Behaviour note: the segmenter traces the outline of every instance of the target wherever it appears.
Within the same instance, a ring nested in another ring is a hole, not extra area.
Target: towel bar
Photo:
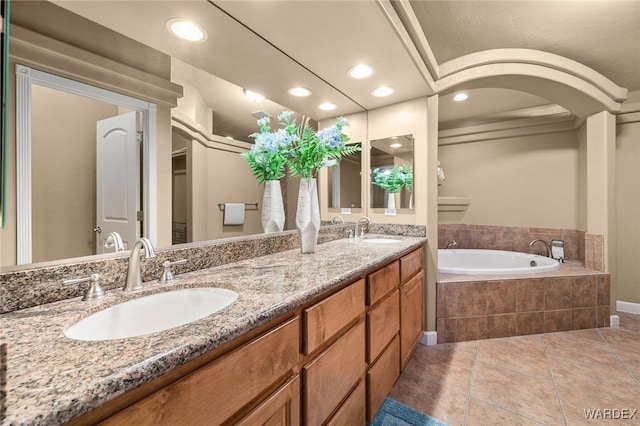
[[[250,209],[253,210],[258,210],[258,203],[244,203],[245,205],[245,210],[248,210],[247,207],[255,207],[255,209]],[[224,211],[224,207],[225,203],[217,203],[218,206],[221,211]]]

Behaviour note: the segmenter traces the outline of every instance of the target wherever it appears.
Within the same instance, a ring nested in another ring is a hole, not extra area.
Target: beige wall
[[[624,124],[618,124],[616,142],[617,147],[616,160],[616,198],[617,202],[616,213],[617,231],[616,246],[616,300],[640,304],[640,262],[638,261],[640,253],[640,117],[636,117],[635,121]]]
[[[37,262],[95,254],[95,235],[94,231],[96,215],[96,121],[119,115],[118,107],[94,100],[39,86],[32,85],[32,233],[32,259]]]
[[[440,223],[452,223],[458,221],[469,224],[502,225],[578,229],[579,183],[579,152],[576,131],[508,138],[440,146],[438,157],[447,177],[438,192],[438,196],[465,196],[470,198],[470,205],[462,217],[440,214]]]

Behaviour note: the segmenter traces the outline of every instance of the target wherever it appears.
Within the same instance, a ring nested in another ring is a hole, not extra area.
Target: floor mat
[[[447,424],[415,410],[408,406],[392,399],[386,397],[380,409],[369,426],[447,426]]]

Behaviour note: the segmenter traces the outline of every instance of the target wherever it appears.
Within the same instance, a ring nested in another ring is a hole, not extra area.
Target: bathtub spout
[[[539,239],[534,239],[536,240],[532,240],[529,244],[530,247],[534,245],[537,242],[543,243],[547,251],[547,257],[552,258],[552,253],[551,246],[546,241]]]
[[[457,242],[454,240],[453,240],[447,244],[445,248],[446,249],[448,249],[457,245]]]

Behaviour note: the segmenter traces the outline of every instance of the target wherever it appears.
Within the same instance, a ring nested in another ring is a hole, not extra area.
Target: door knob
[[[102,231],[101,227],[100,226],[96,226],[98,227],[94,228],[94,232],[101,233]]]

